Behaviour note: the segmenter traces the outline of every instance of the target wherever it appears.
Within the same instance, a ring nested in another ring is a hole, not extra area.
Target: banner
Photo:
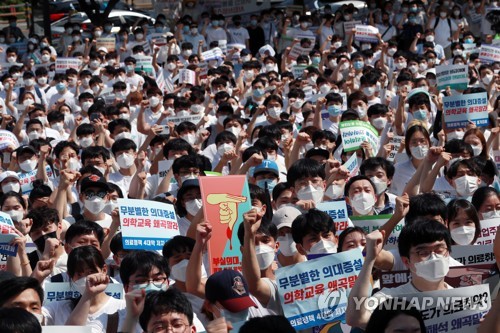
[[[377,35],[379,32],[378,28],[368,25],[356,25],[355,28],[356,29],[355,36],[355,40],[360,42],[373,43],[378,43],[379,41]]]
[[[96,49],[98,50],[102,47],[106,48],[107,52],[108,53],[112,52],[116,50],[116,39],[113,37],[101,37],[96,39]]]
[[[468,75],[468,65],[455,64],[457,65],[441,65],[436,67],[436,76],[437,80],[438,90],[445,90],[448,86],[452,89],[457,90],[464,90],[467,88],[469,80]]]
[[[492,219],[484,220],[480,221],[481,228],[481,232],[476,242],[476,244],[492,244],[494,240],[496,235],[497,227],[500,226],[500,218],[494,218]]]
[[[237,231],[243,221],[243,214],[247,212],[251,209],[251,200],[246,175],[236,176],[210,177],[199,177],[205,220],[212,225],[212,235],[208,245],[208,251],[210,262],[211,274],[224,269],[235,269],[241,271],[241,264],[242,258],[240,248],[240,243],[237,236]]]
[[[377,130],[370,124],[366,122],[358,120],[353,120],[349,121],[339,122],[339,129],[341,134],[343,147],[345,152],[353,151],[359,149],[364,141],[368,141],[371,145],[373,149],[377,149],[379,142],[379,138]]]
[[[195,72],[191,70],[187,69],[180,69],[179,72],[179,84],[186,84],[195,85],[196,83],[196,79],[195,81],[196,76]]]
[[[351,216],[350,218],[354,226],[361,227],[368,234],[378,229],[386,223],[392,216],[391,214],[385,214],[383,215],[361,216]],[[386,244],[384,245],[384,249],[397,249],[397,246],[400,233],[404,225],[404,220],[401,220],[395,227],[392,231],[387,240]]]
[[[57,58],[55,64],[55,72],[58,73],[65,73],[67,69],[73,68],[74,69],[78,71],[80,70],[81,62],[79,59],[73,58]]]
[[[122,240],[124,249],[162,250],[164,243],[179,234],[179,227],[177,221],[176,213],[173,205],[154,201],[145,200],[123,199],[117,199],[119,208],[120,222],[122,234]]]
[[[18,175],[21,187],[22,193],[23,195],[28,194],[32,191],[33,185],[33,183],[36,179],[36,177],[38,169],[36,169],[30,172],[18,172]],[[48,164],[46,167],[46,171],[47,175],[49,178],[53,178],[54,176],[53,172],[50,166]]]
[[[184,122],[188,121],[191,122],[196,125],[197,125],[200,120],[204,117],[204,113],[200,113],[200,114],[185,116],[181,116],[167,117],[167,121],[169,122],[173,122],[176,125],[181,124],[179,123]]]
[[[278,292],[285,316],[289,321],[293,328],[297,331],[339,320],[345,322],[345,313],[347,306],[347,299],[350,291],[353,287],[363,265],[363,257],[360,249],[354,249],[349,251],[328,255],[312,260],[281,268],[276,271],[276,279],[278,286]]]
[[[346,203],[344,199],[340,201],[336,201],[324,202],[317,204],[317,209],[322,211],[328,214],[333,220],[335,224],[336,235],[338,235],[344,230],[349,227],[352,227],[353,225],[348,217],[348,213]]]
[[[444,113],[443,112],[446,128],[448,129],[463,128],[467,127],[469,120],[475,123],[477,127],[484,127],[488,125],[488,109],[487,111],[488,100],[486,91],[481,93],[477,93],[464,95],[447,96],[443,97]]]
[[[44,305],[57,301],[68,300],[68,299],[77,298],[82,295],[77,291],[75,289],[70,282],[46,282],[44,285]],[[109,283],[105,290],[106,294],[116,299],[124,299],[124,292],[123,285],[119,283]]]
[[[160,160],[158,163],[158,174],[160,179],[163,179],[167,174],[173,164],[173,160]]]
[[[487,264],[491,264],[495,263],[495,256],[493,252],[493,245],[491,242],[490,244],[480,245],[464,245],[466,246],[456,245],[452,246],[451,256],[458,261],[464,265]]]
[[[230,17],[236,15],[240,15],[259,12],[271,8],[271,2],[267,1],[257,2],[253,0],[239,0],[235,1],[231,0],[221,0],[220,4],[221,5],[213,8],[216,14],[221,14],[227,17]]]
[[[9,147],[14,147],[12,148],[16,149],[19,147],[19,143],[16,136],[10,131],[6,130],[0,130],[0,150],[3,150]]]
[[[500,47],[498,46],[489,45],[485,44],[482,44],[479,53],[479,58],[483,64],[488,64],[500,61]]]
[[[136,60],[135,69],[135,73],[144,72],[149,75],[153,75],[154,71],[152,63],[152,56],[141,56],[135,55],[134,57]]]
[[[10,216],[4,212],[0,212],[0,253],[10,256],[16,256],[17,252],[17,246],[13,246],[9,245],[13,239],[19,237],[15,231],[15,226]]]

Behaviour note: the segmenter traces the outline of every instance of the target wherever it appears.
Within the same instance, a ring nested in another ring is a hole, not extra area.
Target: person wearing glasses
[[[442,223],[430,218],[422,217],[407,225],[403,228],[399,237],[398,248],[402,261],[410,271],[411,277],[410,282],[395,288],[384,288],[370,297],[370,276],[375,264],[376,257],[381,253],[384,242],[384,231],[375,231],[367,235],[366,254],[365,261],[359,276],[349,296],[346,317],[347,324],[353,327],[365,328],[373,311],[366,305],[389,298],[401,295],[438,290],[453,289],[444,280],[449,270],[450,265],[451,237],[448,229]],[[363,299],[359,305],[355,302]]]
[[[108,204],[110,189],[105,178],[94,173],[83,178],[80,183],[80,200],[83,204],[83,211],[82,215],[85,220],[96,222],[104,228],[109,228],[111,224],[112,220],[111,216],[103,211]]]

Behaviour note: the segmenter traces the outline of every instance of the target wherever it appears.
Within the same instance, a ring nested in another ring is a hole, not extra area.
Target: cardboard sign
[[[0,150],[3,150],[9,147],[14,147],[12,148],[16,149],[19,147],[19,143],[17,138],[11,131],[5,130],[0,130]]]
[[[194,71],[187,69],[180,69],[179,72],[179,84],[186,84],[195,85],[196,83],[196,74]]]
[[[360,42],[371,43],[378,43],[379,41],[377,35],[379,32],[378,28],[368,25],[356,25],[355,28],[356,29],[355,36],[355,40]]]
[[[492,219],[484,220],[480,221],[481,229],[481,233],[476,242],[476,244],[492,244],[496,236],[497,227],[500,226],[500,218],[494,218]]]
[[[296,331],[336,321],[345,321],[345,313],[347,306],[347,298],[357,279],[363,263],[363,257],[360,249],[354,249],[349,251],[328,255],[315,259],[278,269],[276,273],[276,279],[278,286],[278,292],[285,316]]]
[[[479,53],[479,58],[481,61],[481,63],[485,63],[488,64],[500,61],[500,46],[496,46],[484,44],[482,44]]]
[[[336,234],[339,235],[343,231],[349,227],[352,227],[353,225],[348,217],[348,212],[345,200],[340,200],[342,201],[337,201],[323,202],[317,205],[317,209],[322,211],[326,213],[333,219],[335,226]]]
[[[359,149],[364,141],[368,141],[371,145],[373,149],[377,149],[379,142],[379,138],[377,130],[370,124],[366,122],[358,120],[354,120],[350,121],[339,122],[339,128],[342,138],[342,142],[345,152],[353,151]]]
[[[477,127],[484,127],[488,125],[488,109],[487,111],[488,100],[486,92],[472,94],[449,96],[443,97],[443,103],[444,109],[443,113],[445,124],[447,129],[463,128],[467,127],[469,120],[475,123]]]
[[[251,209],[251,200],[246,175],[236,176],[208,177],[199,177],[205,220],[212,225],[212,235],[208,245],[208,251],[210,262],[211,274],[224,269],[232,269],[241,270],[241,265],[242,257],[240,249],[240,243],[237,236],[238,229],[243,222],[243,214],[247,212]]]
[[[98,50],[102,47],[106,48],[106,49],[108,53],[112,52],[116,50],[116,39],[112,37],[101,37],[96,39],[96,49]]]
[[[79,59],[73,58],[57,58],[55,64],[55,72],[58,73],[65,73],[67,69],[73,68],[74,69],[78,71],[79,71],[80,68],[82,63]]]
[[[386,214],[384,215],[360,216],[351,216],[350,218],[355,226],[360,227],[365,230],[366,234],[368,234],[378,229],[386,223],[392,216],[391,214]],[[395,227],[392,231],[387,240],[386,244],[384,245],[384,249],[397,249],[397,247],[399,236],[404,225],[404,220],[401,220]]]
[[[44,283],[44,305],[52,302],[66,300],[80,297],[81,295],[70,282],[59,282],[55,283],[51,282]],[[118,283],[109,283],[105,290],[106,294],[116,299],[124,299],[124,292],[123,285]]]
[[[469,81],[468,74],[468,65],[455,64],[457,65],[441,65],[436,67],[436,76],[437,80],[438,90],[442,90],[447,88],[448,86],[452,89],[461,91],[466,89]]]
[[[179,228],[176,213],[173,205],[148,200],[118,199],[118,202],[121,228],[122,232],[124,249],[161,250],[165,242],[179,234]]]

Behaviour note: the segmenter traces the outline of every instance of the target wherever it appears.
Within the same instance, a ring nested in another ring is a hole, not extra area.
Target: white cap
[[[301,215],[302,213],[297,208],[290,206],[285,206],[280,208],[273,214],[272,223],[275,224],[278,230],[283,227],[292,227],[292,224],[296,217]]]
[[[19,182],[19,177],[17,173],[13,171],[5,171],[1,173],[0,174],[0,183],[4,181],[5,179],[9,177],[13,177],[17,179]]]

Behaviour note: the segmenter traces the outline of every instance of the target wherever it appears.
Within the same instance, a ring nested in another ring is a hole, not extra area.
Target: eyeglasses
[[[167,279],[166,277],[162,276],[158,277],[156,277],[152,279],[137,279],[135,280],[135,284],[141,285],[144,284],[151,284],[160,289]]]
[[[431,248],[421,249],[414,251],[421,259],[428,259],[431,255],[433,253],[440,255],[446,256],[448,253],[448,249],[446,245],[438,245],[437,247]]]
[[[152,333],[162,333],[170,331],[175,332],[184,332],[187,326],[190,326],[184,322],[180,320],[176,320],[171,323],[159,323],[154,326],[151,332]]]
[[[102,199],[104,199],[107,194],[107,192],[103,191],[96,192],[90,191],[86,191],[84,194],[86,199],[89,200],[90,200],[96,196]]]

